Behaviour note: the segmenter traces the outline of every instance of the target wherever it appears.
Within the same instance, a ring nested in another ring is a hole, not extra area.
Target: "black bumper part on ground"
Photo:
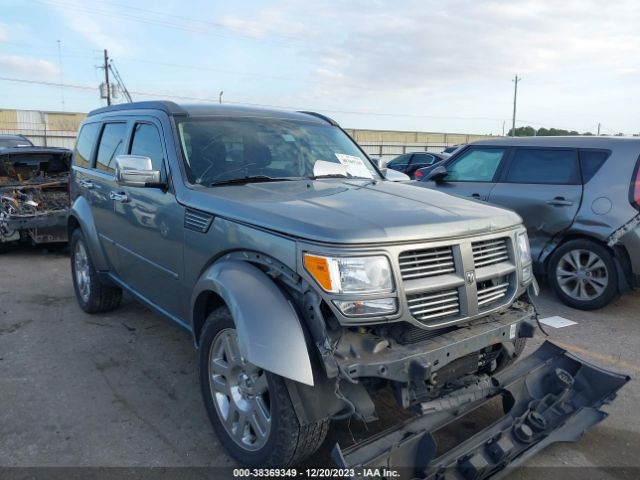
[[[485,398],[467,396],[468,402],[450,402],[454,409],[442,409],[407,421],[343,451],[337,444],[331,454],[338,467],[355,469],[356,477],[366,468],[383,468],[393,469],[410,478],[429,479],[483,479],[503,473],[506,466],[517,466],[551,443],[577,440],[584,432],[607,416],[599,407],[613,400],[618,390],[631,379],[627,376],[613,373],[589,364],[549,342],[545,342],[537,351],[492,378],[492,388],[484,388]],[[506,413],[502,418],[440,456],[436,457],[437,445],[432,433],[484,404],[497,395],[501,395]]]

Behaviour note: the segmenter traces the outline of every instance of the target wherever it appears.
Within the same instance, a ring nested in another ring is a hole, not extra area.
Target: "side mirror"
[[[382,171],[384,175],[385,179],[394,182],[398,182],[407,181],[411,180],[409,176],[401,172],[388,168],[387,168]]]
[[[432,180],[436,182],[443,182],[448,173],[446,167],[441,165],[434,168],[427,176],[425,180]]]
[[[135,155],[118,155],[116,159],[115,173],[117,184],[132,187],[157,187],[161,186],[161,176],[159,170],[153,170],[152,160],[148,157]]]

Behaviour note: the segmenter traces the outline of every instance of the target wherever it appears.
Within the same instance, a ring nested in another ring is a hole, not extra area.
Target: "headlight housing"
[[[304,253],[304,266],[307,271],[325,291],[332,293],[349,294],[360,294],[389,293],[393,291],[393,283],[391,269],[388,259],[384,256],[342,257],[333,257]]]
[[[517,234],[518,255],[519,253],[520,266],[522,274],[522,282],[524,283],[529,281],[532,277],[532,261],[530,247],[527,234],[526,232],[522,232]]]

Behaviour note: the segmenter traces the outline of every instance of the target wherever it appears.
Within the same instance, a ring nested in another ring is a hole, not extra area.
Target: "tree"
[[[582,134],[577,131],[573,130],[558,129],[553,127],[549,128],[542,127],[537,130],[530,126],[524,126],[522,127],[517,127],[515,130],[515,136],[535,136],[533,135],[542,136],[576,136],[580,135],[589,136],[593,136],[593,133],[589,132],[582,133]],[[513,129],[509,129],[508,136],[512,136]],[[621,133],[617,136],[621,136],[624,134]]]

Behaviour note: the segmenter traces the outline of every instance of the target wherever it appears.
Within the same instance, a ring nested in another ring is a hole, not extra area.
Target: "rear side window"
[[[74,164],[80,167],[86,168],[90,167],[92,149],[95,143],[99,129],[99,124],[97,123],[84,124],[79,133],[74,152]]]
[[[147,156],[151,159],[154,170],[162,170],[164,156],[160,134],[156,126],[152,124],[140,123],[135,126],[130,153],[133,155]]]
[[[611,153],[609,150],[602,150],[580,149],[579,151],[580,163],[582,174],[583,183],[587,183],[603,165]]]
[[[96,168],[100,170],[112,173],[115,171],[115,157],[123,153],[124,149],[125,136],[127,127],[127,123],[107,123],[104,126],[98,149],[96,164]]]
[[[580,183],[576,151],[569,149],[564,150],[558,149],[526,149],[518,148],[513,156],[506,177],[505,181],[509,183],[540,184],[557,184],[574,185]]]

